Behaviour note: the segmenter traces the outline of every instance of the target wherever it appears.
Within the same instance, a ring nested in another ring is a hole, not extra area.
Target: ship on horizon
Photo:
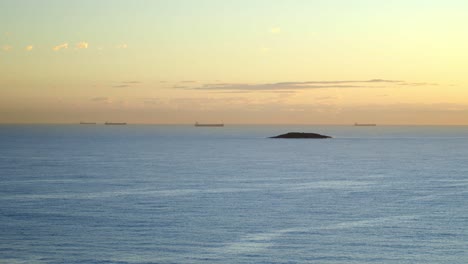
[[[98,123],[94,122],[81,122],[78,124],[83,125],[95,125]]]
[[[123,122],[106,122],[103,124],[108,125],[127,125],[127,123]]]
[[[378,126],[376,124],[372,123],[354,123],[354,126]]]
[[[224,124],[222,123],[199,123],[197,122],[193,125],[196,127],[224,127]]]

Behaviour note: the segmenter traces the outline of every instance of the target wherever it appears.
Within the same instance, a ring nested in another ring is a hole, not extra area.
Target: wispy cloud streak
[[[80,42],[76,44],[76,48],[79,49],[87,49],[89,44],[90,43],[84,42]]]
[[[90,99],[92,100],[91,101],[97,102],[102,101],[106,101],[110,99],[107,97],[95,97]]]
[[[288,83],[272,83],[270,84],[236,84],[218,85],[214,85],[206,84],[201,87],[197,87],[192,89],[199,90],[241,90],[250,91],[255,90],[259,91],[272,90],[289,90],[310,89],[333,88],[357,88],[362,86],[352,85],[312,85],[304,83],[294,83],[296,84]]]
[[[118,49],[124,49],[128,48],[128,45],[126,44],[120,44],[115,47]]]
[[[62,49],[67,49],[68,47],[68,43],[64,43],[53,47],[54,52],[55,51],[58,51]]]
[[[112,87],[119,88],[131,87],[142,83],[139,81],[123,81],[118,84],[112,86]]]
[[[390,84],[404,86],[438,85],[431,83],[409,83],[405,81],[398,80],[376,79],[371,79],[367,80],[347,80],[323,81],[288,82],[266,83],[261,84],[241,83],[207,83],[197,87],[174,86],[174,88],[180,88],[196,90],[221,91],[276,91],[278,90],[285,91],[310,89],[345,88],[382,88],[387,87],[386,84]]]
[[[2,48],[2,50],[7,52],[13,49],[13,47],[9,45],[3,45]]]

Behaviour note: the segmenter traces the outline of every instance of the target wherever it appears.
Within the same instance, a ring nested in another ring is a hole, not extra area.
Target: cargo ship
[[[200,123],[196,122],[194,126],[197,127],[224,127],[224,124],[222,123]]]
[[[127,123],[123,122],[105,122],[105,125],[127,125]]]
[[[355,123],[354,126],[376,126],[376,124],[370,123]]]

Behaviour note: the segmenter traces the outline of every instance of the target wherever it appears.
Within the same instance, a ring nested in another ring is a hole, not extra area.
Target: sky
[[[191,124],[197,122],[222,122],[226,124],[348,124],[359,123],[433,125],[468,125],[468,0],[432,0],[293,0],[289,1],[271,0],[156,0],[152,1],[88,0],[75,1],[51,0],[0,0],[0,123],[39,123],[118,122],[160,124]]]

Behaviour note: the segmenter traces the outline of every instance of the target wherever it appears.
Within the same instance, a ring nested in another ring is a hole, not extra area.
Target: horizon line
[[[354,126],[356,122],[352,122],[348,123],[222,123],[226,126],[263,126],[271,126],[275,125],[282,126],[298,126],[296,125],[311,126]],[[79,125],[81,124],[78,122],[18,122],[0,122],[0,125]],[[401,123],[373,123],[377,126],[468,126],[468,124],[452,124],[430,123],[419,124]],[[143,123],[137,122],[133,123],[129,122],[126,122],[126,125],[147,125],[184,126],[193,126],[196,122],[188,123]],[[104,125],[106,122],[95,122],[95,125]]]

